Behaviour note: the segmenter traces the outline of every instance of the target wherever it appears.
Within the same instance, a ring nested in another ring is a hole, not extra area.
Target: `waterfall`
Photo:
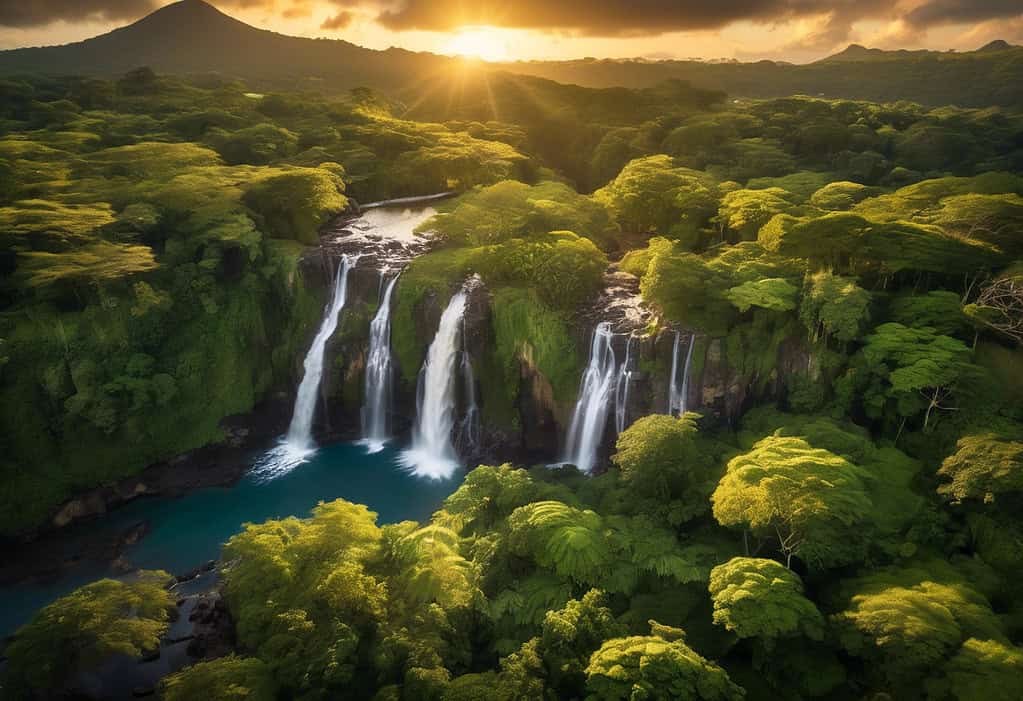
[[[612,344],[613,334],[609,323],[601,322],[595,329],[591,346],[589,362],[584,374],[582,384],[567,436],[566,449],[563,462],[576,465],[581,471],[588,472],[593,469],[606,426],[616,375],[616,361]]]
[[[466,336],[463,317],[463,349],[461,355],[461,361],[462,377],[465,390],[466,408],[464,417],[461,422],[458,431],[458,441],[459,451],[464,454],[469,454],[476,450],[480,444],[481,424],[477,400],[475,379],[471,361],[471,357],[466,347]]]
[[[312,438],[312,426],[323,373],[324,354],[327,343],[337,328],[339,316],[346,303],[348,273],[355,263],[346,254],[337,269],[332,297],[329,302],[325,316],[304,361],[304,373],[296,397],[292,418],[286,438],[286,443],[294,454],[308,454],[316,448]]]
[[[630,389],[633,373],[633,364],[632,347],[635,336],[630,334],[627,341],[625,358],[618,371],[615,392],[615,425],[617,434],[623,432],[627,425],[627,414]]]
[[[304,361],[304,373],[297,392],[291,422],[286,436],[276,447],[266,452],[253,466],[252,476],[259,481],[268,481],[285,474],[306,460],[317,449],[312,437],[312,426],[322,378],[326,345],[337,328],[340,314],[346,304],[348,275],[358,258],[344,255],[335,273],[332,293],[323,319]]]
[[[695,344],[695,335],[690,335],[681,379],[679,375],[678,368],[681,344],[681,333],[676,331],[673,349],[668,411],[669,415],[681,415],[687,412],[687,405],[690,369],[693,351]]]
[[[689,345],[687,351],[685,363],[683,371],[683,379],[681,391],[680,415],[686,413],[688,409],[689,384],[690,380],[690,370],[693,352],[695,344],[695,335],[691,334],[689,340]]]
[[[390,405],[393,389],[392,385],[393,371],[390,344],[391,325],[390,314],[392,294],[399,276],[395,276],[383,287],[384,271],[381,272],[381,296],[378,310],[371,323],[369,343],[365,374],[365,394],[364,405],[362,409],[363,441],[370,453],[380,452],[390,437],[389,426]]]
[[[458,460],[452,442],[452,433],[455,425],[457,372],[462,350],[461,340],[463,315],[465,311],[467,296],[463,290],[454,295],[442,315],[437,332],[430,346],[419,379],[417,403],[417,421],[413,431],[413,446],[402,454],[401,462],[415,474],[435,479],[445,479],[451,476],[458,467]]]

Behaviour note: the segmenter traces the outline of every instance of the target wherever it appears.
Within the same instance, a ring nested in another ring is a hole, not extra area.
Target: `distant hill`
[[[503,64],[505,70],[541,76],[552,80],[599,88],[616,86],[649,87],[668,79],[686,80],[697,88],[722,90],[735,97],[766,98],[798,94],[884,102],[906,100],[932,105],[954,104],[969,107],[997,106],[1023,108],[1023,48],[997,40],[973,52],[949,52],[870,49],[854,44],[839,53],[810,64],[798,65],[769,61],[746,63],[712,63],[688,60],[649,61],[588,59],[556,62],[522,62]],[[877,63],[885,63],[883,70],[878,69]]]
[[[292,37],[258,29],[230,17],[201,0],[183,0],[159,10],[137,22],[98,37],[62,46],[0,51],[0,74],[28,73],[118,75],[145,64],[162,73],[189,74],[215,73],[243,79],[255,87],[311,88],[327,92],[367,86],[406,96],[415,94],[420,83],[435,83],[437,77],[462,64],[459,59],[398,49],[376,51],[338,40]],[[853,45],[839,53],[812,64],[798,65],[770,61],[714,63],[695,61],[597,60],[504,63],[493,69],[541,77],[563,83],[596,88],[620,87],[647,88],[669,80],[684,80],[701,89],[720,90],[736,97],[766,98],[798,94],[879,101],[910,100],[930,105],[997,106],[1023,108],[1023,48],[997,40],[974,52],[885,51]]]
[[[158,10],[133,24],[85,41],[54,47],[16,49],[0,52],[0,72],[7,74],[23,72],[59,74],[119,75],[139,66],[149,66],[158,72],[180,74],[217,73],[258,83],[294,86],[296,81],[340,90],[365,85],[388,89],[405,86],[424,74],[450,66],[455,59],[393,48],[385,51],[372,50],[339,40],[292,37],[256,28],[230,17],[202,0],[182,0]]]

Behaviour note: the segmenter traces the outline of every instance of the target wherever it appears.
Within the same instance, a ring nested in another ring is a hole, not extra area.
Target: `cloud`
[[[57,20],[74,21],[117,21],[134,20],[156,9],[161,3],[156,0],[0,0],[0,26],[17,27],[27,27],[47,24]]]
[[[1023,4],[1018,0],[930,0],[906,13],[904,18],[907,24],[917,27],[929,27],[938,25],[976,23],[994,19],[1005,19],[1023,16]]]
[[[893,2],[849,0],[720,0],[713,2],[701,0],[521,0],[512,3],[501,0],[481,0],[471,3],[460,0],[401,0],[402,4],[381,11],[376,20],[387,28],[400,31],[412,29],[446,31],[472,25],[491,25],[512,28],[557,31],[594,36],[624,36],[655,35],[678,31],[718,29],[735,22],[744,20],[758,23],[779,22],[802,17],[832,14],[840,18],[853,20],[872,15],[880,9],[890,13]]]
[[[321,25],[321,29],[328,30],[338,30],[343,29],[349,26],[353,19],[353,14],[348,11],[343,11],[325,20]]]

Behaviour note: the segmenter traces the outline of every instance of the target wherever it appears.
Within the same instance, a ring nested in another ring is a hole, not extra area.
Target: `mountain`
[[[976,50],[977,53],[996,52],[1005,51],[1020,48],[1019,46],[1010,44],[1003,40],[994,40]]]
[[[940,52],[925,49],[917,50],[886,50],[875,48],[868,48],[858,44],[850,44],[847,48],[840,52],[821,59],[816,63],[851,62],[884,61],[893,60],[903,60],[913,58],[921,58],[939,54]]]
[[[668,79],[685,80],[697,88],[722,90],[735,97],[769,98],[796,94],[884,102],[907,100],[927,105],[958,105],[966,107],[998,106],[1023,109],[1023,47],[994,42],[977,51],[963,52],[916,50],[885,51],[853,44],[841,52],[810,64],[798,65],[769,61],[749,63],[711,63],[690,60],[641,61],[584,59],[575,61],[510,63],[503,66],[506,70],[535,75],[558,81],[599,88],[616,86],[649,87]]]
[[[423,85],[451,82],[451,68],[464,65],[460,59],[393,48],[381,52],[343,41],[292,37],[256,28],[232,18],[202,0],[182,0],[157,11],[135,23],[89,40],[61,46],[0,51],[0,74],[24,73],[118,75],[145,64],[162,73],[187,74],[215,73],[244,80],[255,88],[305,88],[328,92],[368,86],[415,100]],[[999,40],[973,52],[887,51],[852,45],[841,52],[811,64],[799,65],[768,61],[749,63],[712,63],[693,60],[583,60],[538,62],[508,62],[490,68],[592,88],[629,87],[647,89],[668,80],[685,80],[698,89],[723,91],[735,97],[765,98],[802,94],[826,97],[880,101],[910,100],[929,105],[996,106],[1023,108],[1023,48]]]
[[[16,49],[0,52],[0,72],[8,74],[22,72],[64,74],[118,75],[139,66],[149,66],[158,72],[179,74],[216,73],[245,79],[254,83],[295,86],[295,80],[326,84],[333,89],[345,89],[361,85],[390,89],[414,82],[418,76],[450,66],[455,59],[393,48],[385,51],[367,49],[345,41],[292,37],[253,27],[227,15],[202,0],[182,0],[158,10],[133,24],[85,41],[54,47]]]

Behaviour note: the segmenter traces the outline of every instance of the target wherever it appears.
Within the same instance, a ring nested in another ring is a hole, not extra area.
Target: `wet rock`
[[[146,521],[140,521],[133,526],[122,535],[120,542],[122,546],[134,545],[143,539],[150,529],[150,524]]]
[[[100,490],[86,494],[79,498],[73,499],[66,503],[55,515],[52,520],[53,525],[58,528],[64,527],[74,521],[105,513],[107,509],[107,501]]]
[[[127,574],[137,569],[123,557],[119,557],[111,563],[110,567],[113,572],[119,574]]]
[[[159,647],[153,650],[144,650],[141,655],[139,659],[139,663],[145,663],[154,661],[160,658],[161,652]]]

